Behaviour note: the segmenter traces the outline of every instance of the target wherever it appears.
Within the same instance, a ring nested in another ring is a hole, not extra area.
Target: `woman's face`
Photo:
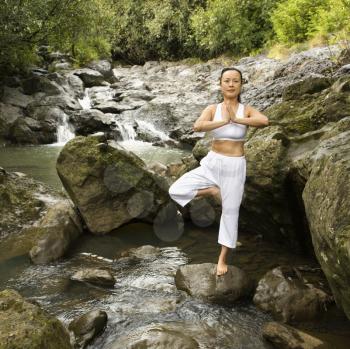
[[[220,85],[222,93],[223,93],[224,97],[231,98],[231,99],[236,97],[240,94],[242,82],[240,77],[240,73],[234,70],[229,70],[224,72],[222,76]]]

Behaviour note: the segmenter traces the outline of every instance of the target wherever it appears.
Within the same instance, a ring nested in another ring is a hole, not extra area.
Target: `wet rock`
[[[131,110],[135,109],[137,107],[134,105],[130,105],[114,102],[116,101],[107,101],[99,104],[97,104],[93,107],[105,113],[116,113],[118,114],[124,111]]]
[[[111,63],[107,60],[96,60],[87,64],[87,67],[93,70],[97,71],[102,74],[105,79],[108,80],[112,80],[113,75]]]
[[[136,248],[132,248],[128,250],[121,253],[121,257],[131,257],[133,256],[139,258],[155,258],[160,255],[160,248],[150,245],[143,245],[143,246]]]
[[[68,329],[73,332],[74,337],[73,342],[74,348],[84,348],[96,337],[103,331],[106,325],[108,318],[106,311],[97,310],[93,310],[75,319],[69,323]]]
[[[110,271],[108,270],[99,269],[95,268],[85,268],[81,270],[80,270],[73,274],[70,278],[72,280],[83,282],[88,282],[96,285],[109,287],[113,287],[116,281],[114,277]]]
[[[22,81],[22,87],[25,94],[30,95],[31,95],[38,92],[43,92],[47,95],[54,95],[59,94],[64,92],[63,88],[55,82],[54,81],[50,81],[47,77],[43,76],[34,76],[29,78]]]
[[[331,347],[319,339],[285,324],[281,324],[276,322],[268,322],[263,328],[263,337],[274,345],[275,348],[286,349],[319,349],[323,348],[326,349]]]
[[[42,123],[32,118],[28,117],[24,117],[16,120],[9,130],[9,134],[7,137],[12,143],[17,144],[47,144],[55,142],[57,138],[56,131],[56,125],[49,124],[45,122]]]
[[[144,326],[131,332],[130,334],[119,337],[118,339],[107,346],[107,349],[113,349],[136,348],[169,349],[175,348],[188,349],[199,349],[199,343],[189,335],[183,332],[183,329],[175,327],[170,324],[153,324],[155,325]]]
[[[89,109],[87,110],[83,110],[77,111],[71,114],[70,119],[71,124],[74,126],[76,134],[85,136],[95,132],[107,132],[111,130],[111,126],[115,126],[115,118],[113,114],[105,114],[100,111],[96,109]]]
[[[299,98],[303,97],[307,94],[312,94],[320,92],[327,88],[331,86],[332,80],[328,78],[324,77],[310,77],[310,78],[303,80],[288,86],[283,92],[283,100],[290,100]]]
[[[316,256],[326,276],[338,306],[340,306],[350,319],[350,275],[348,266],[350,261],[350,224],[348,216],[350,201],[350,143],[349,118],[340,122],[331,130],[322,137],[320,145],[310,156],[313,160],[314,164],[302,195],[313,241]]]
[[[107,148],[102,151],[98,144],[102,142],[95,137],[86,137],[78,136],[67,143],[58,156],[56,168],[64,186],[75,204],[78,208],[88,228],[93,234],[104,234],[135,218],[151,222],[158,218],[160,224],[167,217],[161,215],[159,211],[169,203],[168,185],[165,179],[148,171],[146,165],[141,159],[118,144],[113,147],[108,144]]]
[[[167,170],[167,166],[162,163],[157,161],[150,162],[152,163],[147,164],[147,166],[149,170],[154,172],[161,176],[165,176]]]
[[[11,138],[11,134],[10,130],[17,121],[19,119],[23,118],[24,116],[22,108],[7,104],[0,103],[0,137],[3,138],[7,139]]]
[[[25,108],[33,101],[33,97],[27,95],[22,92],[21,88],[12,88],[5,86],[3,90],[2,102],[5,104],[9,104],[18,107]]]
[[[104,79],[103,75],[99,72],[95,70],[87,68],[83,68],[74,71],[74,74],[78,76],[84,83],[85,87],[89,87],[99,85],[104,81]]]
[[[240,269],[234,266],[228,265],[228,269],[227,273],[221,276],[216,276],[216,269],[217,265],[212,263],[203,263],[201,264],[190,264],[182,266],[176,272],[175,280],[177,288],[185,291],[192,296],[202,298],[211,302],[222,304],[230,304],[241,298],[249,296],[252,290],[253,283],[246,274]]]
[[[63,198],[62,194],[42,183],[22,174],[7,171],[0,167],[0,236],[5,236],[12,233],[21,231],[24,227],[32,224],[38,220],[47,210],[51,206],[59,200]]]
[[[81,219],[78,213],[69,200],[65,200],[59,202],[50,208],[42,219],[34,226],[27,229],[37,231],[36,235],[40,235],[40,239],[35,244],[28,254],[34,264],[45,264],[63,257],[75,241],[83,232],[83,227]]]
[[[65,93],[65,94],[54,95],[52,96],[47,96],[44,94],[37,94],[34,101],[29,104],[27,108],[29,113],[33,113],[34,110],[39,107],[46,106],[54,107],[58,107],[66,111],[74,110],[78,110],[82,109],[79,103],[76,99],[69,95]]]
[[[0,347],[4,349],[71,349],[69,334],[61,322],[44,311],[39,306],[28,301],[24,298],[15,290],[7,289],[0,292]]]
[[[338,121],[342,118],[348,116],[350,111],[350,103],[347,88],[350,77],[342,77],[334,82],[329,88],[324,88],[330,80],[324,79],[318,79],[317,82],[307,80],[289,86],[284,96],[289,99],[285,99],[280,103],[276,104],[264,111],[271,121],[283,127],[288,136],[299,135],[309,131],[315,130],[330,122]],[[304,94],[299,96],[297,92],[300,89],[304,90]],[[306,92],[311,90],[312,94]]]
[[[256,305],[263,310],[271,312],[276,318],[285,322],[290,322],[314,319],[319,316],[322,312],[326,310],[327,306],[331,301],[331,297],[321,290],[312,286],[305,281],[297,270],[290,267],[278,267],[266,273],[264,277],[259,282],[253,300]]]

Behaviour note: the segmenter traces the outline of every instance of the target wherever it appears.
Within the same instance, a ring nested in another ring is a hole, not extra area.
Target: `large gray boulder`
[[[313,154],[314,164],[302,195],[305,205],[305,209],[317,258],[326,276],[337,303],[350,319],[350,272],[348,267],[350,262],[350,223],[349,219],[350,205],[350,133],[349,128],[350,122],[339,124],[336,132],[334,130],[323,136],[323,140],[320,146]]]
[[[96,234],[105,234],[134,219],[139,219],[149,222],[157,221],[157,225],[162,226],[161,221],[166,220],[166,213],[171,212],[176,220],[176,209],[167,209],[170,199],[168,193],[168,185],[165,179],[149,171],[143,161],[138,157],[117,144],[113,147],[107,143],[106,138],[102,135],[84,137],[79,136],[68,142],[59,154],[56,167],[59,176],[65,188],[81,214],[89,230]]]

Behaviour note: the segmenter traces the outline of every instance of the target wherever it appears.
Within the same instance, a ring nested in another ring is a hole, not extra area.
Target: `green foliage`
[[[17,69],[38,61],[36,50],[39,45],[44,44],[49,45],[54,49],[69,52],[82,63],[93,57],[107,54],[110,49],[109,43],[112,37],[115,18],[112,0],[1,0],[0,5],[0,64],[3,70],[9,71]]]
[[[220,53],[229,52],[236,54],[248,53],[263,46],[266,41],[272,35],[272,27],[269,14],[274,8],[278,2],[277,0],[264,0],[260,1],[248,0],[209,0],[207,8],[199,8],[195,10],[191,17],[191,27],[193,30],[193,36],[201,51],[201,53],[207,56],[214,56]]]
[[[310,35],[315,36],[320,35],[326,37],[330,35],[334,35],[335,39],[349,38],[350,28],[350,0],[328,0],[326,6],[318,8],[317,12],[316,12],[311,21],[309,28]]]
[[[131,61],[135,63],[141,63],[146,60],[155,59],[179,59],[191,55],[193,48],[189,31],[189,17],[194,8],[202,5],[203,1],[187,0],[147,0],[143,1],[139,0],[115,0],[116,5],[115,9],[118,20],[114,31],[115,37],[113,45],[114,53],[114,58],[123,58]]]
[[[266,47],[276,45],[287,52],[288,48],[302,45],[307,40],[324,42],[323,38],[348,39],[350,31],[350,0],[164,0],[0,0],[0,70],[9,72],[40,63],[37,49],[40,44],[48,45],[51,49],[71,54],[77,64],[83,64],[91,60],[111,56],[134,64],[152,60],[207,59],[224,55],[237,57],[261,52]]]
[[[286,0],[278,4],[277,8],[273,12],[271,18],[278,42],[291,44],[306,41],[310,36],[310,28],[313,21],[313,18],[319,10],[326,7],[328,0]]]

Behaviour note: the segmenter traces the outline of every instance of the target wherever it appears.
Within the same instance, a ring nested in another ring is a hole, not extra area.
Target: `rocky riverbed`
[[[221,207],[212,198],[196,198],[183,209],[170,200],[167,191],[173,180],[196,166],[209,149],[210,139],[204,134],[192,132],[192,124],[206,105],[219,102],[218,77],[224,63],[215,61],[192,65],[169,62],[148,62],[142,66],[114,66],[106,61],[95,62],[84,68],[48,72],[43,69],[33,70],[28,76],[7,78],[0,88],[0,139],[4,145],[64,143],[55,166],[65,191],[54,191],[20,173],[1,170],[0,184],[1,204],[1,264],[3,268],[0,317],[5,319],[0,327],[0,342],[4,347],[39,348],[88,347],[95,348],[232,348],[269,348],[271,344],[283,348],[345,347],[349,337],[350,298],[348,273],[350,230],[348,221],[350,158],[350,68],[347,56],[336,47],[311,49],[280,61],[262,56],[250,57],[228,63],[242,69],[245,81],[242,101],[257,107],[269,117],[271,126],[261,129],[250,128],[245,148],[247,163],[247,179],[240,217],[240,242],[226,277],[215,277],[215,266],[218,250],[216,233]],[[189,155],[172,164],[143,160],[122,145],[122,141],[135,139],[161,146],[192,150]],[[84,241],[93,240],[109,248],[81,250]],[[49,340],[54,330],[61,334],[58,341]],[[321,331],[332,332],[339,323],[337,334],[326,336]],[[13,264],[12,277],[5,269]],[[19,321],[19,307],[26,313]]]

